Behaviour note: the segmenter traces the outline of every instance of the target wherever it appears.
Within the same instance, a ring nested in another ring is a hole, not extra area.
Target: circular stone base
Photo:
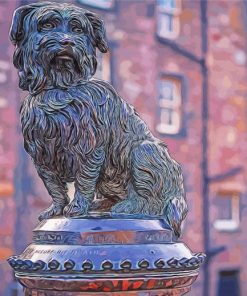
[[[25,296],[181,296],[190,291],[190,287],[183,287],[185,288],[168,289],[164,290],[140,291],[133,291],[123,292],[125,291],[117,292],[111,292],[103,293],[105,292],[93,293],[86,293],[85,295],[85,292],[80,293],[76,292],[67,292],[53,291],[39,290],[35,290],[25,289]]]
[[[171,230],[163,220],[153,219],[109,219],[104,218],[78,219],[55,218],[44,221],[34,230],[33,241],[21,255],[9,258],[10,265],[14,268],[16,277],[26,289],[26,295],[50,296],[57,295],[64,296],[97,293],[93,295],[124,295],[123,293],[133,293],[125,295],[181,295],[189,290],[198,275],[199,267],[206,256],[201,253],[193,254],[183,243],[175,241]]]

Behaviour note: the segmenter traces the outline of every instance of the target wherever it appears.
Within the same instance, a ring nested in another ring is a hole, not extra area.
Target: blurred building
[[[247,5],[245,1],[167,0],[70,0],[75,4],[100,14],[105,21],[110,49],[109,54],[99,55],[100,62],[96,76],[111,82],[125,100],[134,105],[155,135],[166,143],[172,156],[182,165],[189,208],[189,213],[184,225],[182,239],[195,251],[203,251],[207,253],[208,261],[189,295],[198,296],[232,296],[247,295],[247,236],[244,225],[247,221],[246,181],[247,174],[246,153],[247,105],[246,37],[247,25]],[[37,222],[38,213],[49,204],[50,199],[37,175],[29,158],[24,151],[20,134],[18,109],[24,94],[17,89],[18,81],[16,71],[12,65],[13,48],[8,40],[8,32],[13,11],[18,6],[30,2],[17,0],[0,0],[0,155],[0,276],[2,280],[0,287],[0,295],[7,296],[22,295],[5,260],[11,254],[20,253],[31,240],[32,230]]]

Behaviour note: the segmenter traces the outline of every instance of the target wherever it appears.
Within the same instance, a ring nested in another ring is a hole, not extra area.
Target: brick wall
[[[241,295],[246,295],[247,291],[247,283],[246,285],[247,272],[245,267],[247,255],[245,246],[247,237],[245,229],[246,217],[246,128],[246,101],[247,87],[246,80],[247,76],[246,67],[246,6],[243,1],[237,1],[233,3],[226,1],[209,2],[209,50],[208,55],[209,77],[210,116],[209,125],[209,171],[211,177],[219,176],[214,178],[210,185],[210,214],[211,246],[215,248],[223,246],[227,249],[215,257],[211,264],[210,275],[212,282],[210,289],[211,295],[215,295],[219,279],[218,273],[223,270],[240,270]],[[214,221],[218,218],[217,197],[218,191],[237,191],[240,196],[240,224],[236,229],[230,230],[223,230],[215,229]]]

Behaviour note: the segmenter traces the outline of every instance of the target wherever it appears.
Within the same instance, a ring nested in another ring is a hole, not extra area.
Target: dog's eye
[[[85,31],[80,27],[72,27],[72,31],[76,33],[82,33]]]
[[[55,27],[53,23],[49,22],[46,23],[45,22],[42,26],[42,29],[47,29],[45,30],[53,29]]]

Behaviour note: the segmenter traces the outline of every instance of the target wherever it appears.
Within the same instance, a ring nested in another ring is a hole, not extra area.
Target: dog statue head
[[[27,90],[32,94],[39,93],[42,89],[57,88],[65,89],[72,85],[79,84],[93,76],[97,68],[96,47],[103,53],[107,52],[107,43],[105,37],[105,30],[103,22],[96,14],[70,4],[63,4],[46,2],[36,3],[20,7],[15,11],[10,31],[10,38],[12,42],[16,47],[14,55],[14,65],[19,70],[20,88]]]

